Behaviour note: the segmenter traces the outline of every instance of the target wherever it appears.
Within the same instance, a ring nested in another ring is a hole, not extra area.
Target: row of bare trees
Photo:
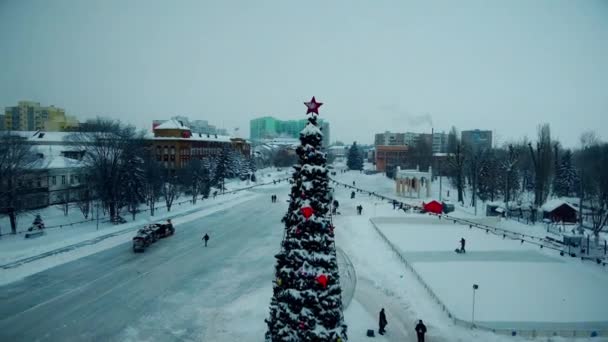
[[[165,169],[157,159],[146,140],[143,132],[137,131],[131,126],[124,125],[117,121],[98,119],[91,132],[78,132],[70,135],[69,140],[87,151],[83,160],[87,168],[92,189],[112,218],[116,217],[122,209],[126,208],[134,220],[141,204],[147,205],[151,215],[155,214],[157,202],[162,198],[169,212],[174,202],[183,194],[191,196],[192,203],[196,203],[198,198],[207,198],[213,186],[224,189],[224,179],[239,177],[246,178],[255,172],[255,165],[247,158],[231,148],[225,147],[219,155],[201,159],[192,159],[182,168],[175,170]]]
[[[596,237],[608,222],[608,172],[608,143],[602,142],[592,133],[586,133],[582,136],[580,148],[572,150],[562,148],[558,141],[551,138],[549,125],[545,124],[538,127],[538,136],[535,142],[524,140],[485,150],[478,149],[474,146],[466,146],[459,138],[457,130],[453,127],[448,137],[448,166],[447,174],[458,193],[458,201],[464,203],[465,194],[468,190],[471,205],[475,205],[478,198],[484,201],[502,200],[506,203],[522,199],[523,195],[533,194],[532,209],[535,211],[546,202],[549,197],[580,197],[581,219],[585,219],[591,226]]]
[[[208,197],[212,187],[224,188],[224,179],[238,177],[242,179],[249,178],[255,171],[255,166],[252,161],[231,148],[225,147],[220,154],[200,160],[194,158],[182,168],[175,170],[167,169],[159,162],[143,132],[117,121],[104,119],[98,119],[89,125],[87,131],[74,132],[66,137],[66,143],[86,152],[83,157],[82,185],[79,189],[63,191],[60,207],[66,215],[70,205],[76,205],[87,220],[90,215],[95,201],[114,220],[118,219],[121,212],[126,210],[134,218],[144,203],[150,211],[151,215],[155,214],[157,202],[164,199],[167,210],[171,210],[173,203],[184,194],[191,196],[191,202],[196,203],[197,199]],[[23,197],[26,191],[18,186],[23,175],[32,171],[31,166],[36,157],[26,139],[9,132],[0,134],[0,214],[8,214],[11,224],[11,232],[16,233],[17,215],[24,210]]]

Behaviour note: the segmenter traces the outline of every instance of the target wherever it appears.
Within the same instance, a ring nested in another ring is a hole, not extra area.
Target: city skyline
[[[604,93],[608,86],[608,46],[602,43],[608,39],[608,3],[601,1],[571,2],[567,1],[511,2],[386,1],[374,6],[343,1],[291,4],[275,1],[257,3],[239,2],[211,4],[183,0],[177,4],[165,1],[87,1],[58,0],[54,1],[5,1],[0,4],[0,36],[5,52],[0,55],[0,107],[11,106],[23,99],[58,105],[80,119],[107,116],[147,129],[152,119],[181,115],[212,121],[220,128],[247,130],[250,119],[270,115],[285,120],[303,119],[305,108],[302,103],[314,95],[324,104],[320,117],[331,123],[333,141],[372,143],[375,132],[392,131],[448,132],[452,125],[461,130],[477,129],[494,131],[499,143],[527,138],[535,141],[538,124],[550,123],[553,137],[567,147],[577,147],[580,134],[593,129],[605,141],[608,133],[599,129],[608,123],[608,101]]]

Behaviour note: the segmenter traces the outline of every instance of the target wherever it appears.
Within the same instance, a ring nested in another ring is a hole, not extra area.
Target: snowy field
[[[478,325],[498,329],[532,329],[553,331],[587,329],[608,329],[608,306],[603,298],[608,287],[608,274],[599,268],[569,257],[561,257],[553,251],[547,253],[517,240],[506,239],[480,230],[429,217],[428,219],[404,218],[402,223],[384,223],[377,219],[377,224],[387,238],[391,241],[454,315],[464,321],[472,320],[472,284],[479,284],[479,289],[476,294],[475,321]],[[466,239],[467,254],[457,254],[453,252],[462,236]]]

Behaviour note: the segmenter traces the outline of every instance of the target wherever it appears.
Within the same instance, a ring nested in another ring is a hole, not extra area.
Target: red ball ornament
[[[304,329],[305,327],[305,326],[304,322],[300,322],[299,327],[301,328],[299,329]]]
[[[317,276],[316,280],[325,288],[326,288],[328,279],[326,275],[322,274],[318,276]]]
[[[304,207],[300,209],[302,213],[306,219],[310,218],[311,215],[312,217],[313,212],[314,212],[312,207]]]

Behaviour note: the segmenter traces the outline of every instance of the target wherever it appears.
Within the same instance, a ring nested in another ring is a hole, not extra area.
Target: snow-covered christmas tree
[[[321,151],[322,133],[317,125],[318,108],[322,105],[313,98],[310,102],[304,102],[307,107],[308,123],[300,134],[301,145],[297,149],[300,163],[294,166],[293,180],[288,211],[284,217],[285,231],[280,252],[276,256],[275,278],[273,286],[273,295],[270,306],[270,316],[266,321],[268,328],[265,341],[326,341],[339,342],[346,341],[347,337],[342,307],[341,291],[334,239],[334,228],[329,220],[330,200],[329,182],[325,153]]]

